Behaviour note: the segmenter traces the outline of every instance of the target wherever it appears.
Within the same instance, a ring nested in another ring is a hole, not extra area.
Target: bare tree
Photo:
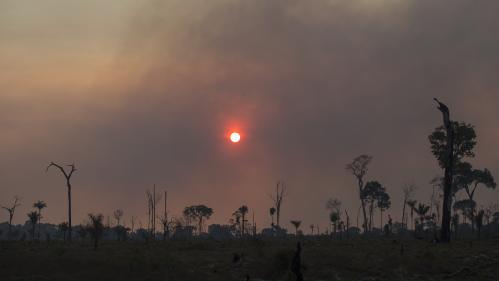
[[[361,205],[363,213],[364,222],[363,225],[364,233],[368,232],[367,231],[367,215],[364,200],[362,196],[364,187],[364,177],[367,173],[368,169],[368,164],[372,161],[373,157],[368,155],[361,155],[354,159],[352,163],[346,165],[346,169],[352,173],[355,177],[357,179],[359,192],[359,197],[361,201]]]
[[[71,178],[76,169],[74,164],[68,165],[67,166],[71,168],[68,172],[61,166],[53,162],[52,162],[47,166],[46,170],[47,172],[51,166],[55,167],[61,171],[61,172],[64,176],[66,180],[67,191],[68,195],[68,231],[69,237],[68,235],[68,240],[71,241],[72,233],[71,209]]]
[[[402,213],[402,224],[406,229],[407,227],[407,226],[406,219],[407,221],[406,214],[406,208],[408,200],[409,200],[412,198],[413,194],[416,189],[416,186],[412,184],[406,184],[403,188],[404,199]]]
[[[277,227],[280,227],[280,213],[283,200],[285,196],[286,186],[284,182],[282,181],[278,181],[276,187],[276,193],[275,197],[271,196],[270,196],[274,203],[276,215],[276,223]]]
[[[346,222],[346,234],[348,239],[349,233],[348,231],[350,227],[350,218],[348,213],[346,209],[345,208]]]
[[[13,217],[15,213],[15,209],[22,204],[19,203],[20,199],[20,198],[16,196],[14,196],[14,202],[12,205],[12,207],[8,207],[2,206],[2,208],[8,211],[9,215],[9,225],[8,234],[10,238],[11,233],[12,223]]]
[[[175,225],[175,221],[174,218],[170,218],[170,220],[168,216],[167,205],[167,191],[165,191],[164,194],[164,213],[162,217],[161,216],[160,221],[163,227],[163,240],[165,240],[169,237],[171,228]]]
[[[88,214],[89,220],[89,221],[86,227],[91,236],[94,241],[94,250],[97,250],[98,246],[98,242],[102,235],[104,230],[103,219],[103,215],[101,214],[95,214],[97,215],[92,214]]]
[[[153,186],[153,190],[152,194],[149,190],[146,191],[146,195],[148,202],[148,230],[149,230],[152,237],[154,239],[156,231],[156,221],[158,217],[156,215],[156,206],[161,200],[161,195],[157,195],[155,185]]]
[[[117,222],[117,226],[121,225],[120,224],[120,221],[123,216],[124,212],[122,211],[124,210],[118,209],[114,211],[113,215]]]

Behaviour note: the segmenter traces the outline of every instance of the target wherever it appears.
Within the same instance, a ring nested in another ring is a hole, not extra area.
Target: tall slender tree
[[[409,200],[412,198],[413,194],[416,189],[416,186],[412,184],[408,184],[403,187],[404,201],[403,200],[402,218],[402,223],[403,227],[407,229],[407,224],[406,219],[407,221],[406,212],[406,208],[408,200]]]
[[[414,212],[416,208],[417,201],[415,200],[409,200],[408,199],[407,204],[410,208],[410,212],[412,227],[414,230]]]
[[[451,212],[453,191],[454,171],[458,163],[460,163],[464,157],[474,157],[473,149],[476,144],[476,135],[473,126],[463,123],[459,123],[451,120],[450,115],[450,111],[448,107],[437,99],[433,98],[438,104],[438,109],[441,111],[443,119],[443,126],[439,127],[429,136],[432,152],[437,159],[440,165],[444,170],[444,183],[441,228],[440,240],[445,243],[450,242],[451,236]]]
[[[352,163],[346,165],[346,170],[350,171],[354,176],[357,180],[358,189],[359,193],[359,198],[361,202],[362,211],[364,220],[363,225],[364,233],[368,232],[367,231],[367,222],[368,222],[365,204],[364,198],[363,200],[362,196],[364,185],[364,177],[367,173],[369,163],[372,161],[373,157],[368,155],[361,155],[354,159]]]
[[[275,209],[276,211],[276,223],[277,227],[280,227],[280,220],[281,208],[283,200],[285,196],[286,188],[284,181],[278,181],[276,185],[276,193],[275,197],[271,196],[272,201],[273,199]]]
[[[72,169],[68,171],[61,166],[53,162],[52,162],[47,166],[46,171],[48,171],[50,167],[54,167],[60,170],[64,177],[65,177],[67,189],[68,201],[68,239],[71,243],[72,237],[72,222],[71,217],[72,219],[71,212],[71,178],[76,169],[74,164],[68,165],[66,165]]]

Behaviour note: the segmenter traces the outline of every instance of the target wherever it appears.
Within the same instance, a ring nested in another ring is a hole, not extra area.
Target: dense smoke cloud
[[[367,153],[375,157],[367,177],[384,183],[393,199],[392,217],[399,218],[403,183],[412,182],[418,184],[417,198],[428,201],[431,194],[430,179],[441,172],[430,152],[427,136],[442,121],[431,99],[436,96],[450,105],[454,118],[475,124],[479,139],[474,165],[488,168],[499,177],[499,151],[493,144],[499,136],[497,107],[499,103],[497,75],[499,70],[498,39],[499,20],[494,13],[499,7],[499,2],[483,1],[151,1],[141,4],[124,2],[119,9],[95,2],[81,4],[83,8],[56,1],[57,10],[75,14],[71,19],[58,13],[51,15],[62,20],[48,22],[45,14],[20,20],[13,16],[28,8],[9,4],[11,17],[3,21],[0,33],[12,47],[0,48],[0,57],[7,65],[2,70],[0,102],[3,156],[0,160],[0,196],[2,203],[15,194],[25,197],[25,207],[38,198],[49,203],[47,220],[60,221],[65,218],[63,181],[56,173],[44,174],[47,161],[75,161],[79,169],[75,179],[75,213],[80,221],[89,210],[109,213],[120,207],[130,216],[145,217],[146,210],[144,190],[155,184],[170,191],[170,209],[177,216],[187,204],[204,203],[215,209],[214,222],[225,222],[233,211],[243,203],[254,209],[260,227],[268,223],[269,194],[279,178],[288,182],[289,191],[283,209],[283,220],[300,219],[310,223],[326,224],[325,200],[336,196],[353,212],[359,206],[354,180],[343,167],[357,155]],[[237,147],[228,143],[224,135],[233,127],[240,127],[244,140]],[[499,198],[496,192],[478,193],[480,203],[487,204]],[[28,35],[37,31],[46,36],[31,41]],[[78,30],[82,35],[68,35],[68,29]],[[52,8],[40,8],[50,14]]]

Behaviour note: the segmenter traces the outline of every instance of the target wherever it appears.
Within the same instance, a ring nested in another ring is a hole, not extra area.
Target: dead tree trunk
[[[438,109],[440,110],[443,116],[443,121],[447,136],[447,143],[445,165],[444,188],[443,209],[441,229],[441,241],[446,243],[450,242],[451,236],[450,226],[451,224],[452,190],[453,171],[454,159],[454,132],[452,123],[450,119],[450,112],[447,106],[435,99],[439,105]]]
[[[66,180],[68,199],[68,235],[69,233],[68,241],[71,242],[72,238],[72,224],[71,217],[72,219],[71,210],[72,210],[71,203],[71,178],[76,169],[74,164],[70,165],[66,165],[71,168],[71,170],[67,172],[63,167],[53,162],[52,162],[46,167],[47,172],[49,168],[53,166],[59,169],[64,176]]]
[[[280,212],[282,204],[283,199],[285,196],[285,183],[282,181],[278,181],[276,187],[276,196],[274,197],[270,196],[273,201],[275,206],[276,212],[276,223],[277,227],[280,227]]]
[[[9,208],[9,207],[2,206],[2,208],[8,211],[9,215],[9,222],[8,235],[9,240],[11,236],[11,234],[12,222],[15,211],[16,208],[22,204],[19,203],[19,199],[16,195],[14,198],[14,202],[13,206]]]

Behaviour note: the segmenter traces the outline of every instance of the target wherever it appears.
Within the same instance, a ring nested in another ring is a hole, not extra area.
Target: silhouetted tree
[[[415,190],[416,190],[416,186],[412,184],[408,184],[403,187],[403,191],[404,197],[402,213],[402,225],[407,229],[406,207],[408,202],[409,199],[410,201],[412,197]]]
[[[156,206],[161,200],[161,195],[157,195],[155,185],[153,186],[153,190],[152,194],[149,190],[146,191],[146,195],[148,202],[148,229],[152,238],[154,239],[155,238],[156,228]]]
[[[415,200],[407,200],[407,204],[410,208],[411,213],[410,214],[411,218],[412,228],[415,229],[414,222],[414,211],[416,207],[417,201]]]
[[[170,229],[175,225],[175,221],[174,218],[170,218],[169,220],[167,209],[167,191],[165,191],[164,194],[164,213],[160,220],[163,227],[163,240],[166,240],[170,235]]]
[[[335,198],[330,198],[326,203],[326,208],[330,213],[329,217],[332,224],[334,228],[334,233],[336,233],[337,224],[340,219],[341,209],[341,202],[339,199]]]
[[[298,228],[300,227],[301,223],[301,221],[295,220],[291,220],[290,222],[295,228],[295,235],[298,236]]]
[[[371,230],[372,228],[373,214],[374,208],[378,207],[380,201],[386,201],[380,204],[383,206],[390,205],[389,200],[390,200],[389,196],[386,192],[385,187],[376,181],[370,181],[366,183],[364,188],[363,188],[361,196],[364,202],[366,202],[369,206],[369,220],[368,229]]]
[[[346,222],[346,234],[348,239],[349,233],[348,231],[350,227],[350,218],[348,213],[346,209],[345,208]]]
[[[32,226],[31,234],[32,238],[32,240],[35,240],[35,234],[36,226],[38,222],[39,216],[38,212],[34,211],[32,211],[27,214],[27,215]]]
[[[363,199],[362,195],[364,187],[364,177],[367,173],[368,169],[368,164],[372,161],[373,157],[368,155],[361,155],[354,159],[352,163],[346,165],[346,169],[352,172],[357,180],[359,192],[359,197],[361,201],[361,206],[362,208],[364,221],[363,224],[364,233],[368,232],[367,231],[367,216],[364,199]]]
[[[33,205],[34,208],[38,209],[38,215],[39,213],[38,222],[38,239],[40,239],[41,225],[41,218],[42,220],[41,210],[46,207],[47,207],[47,205],[44,201],[40,201],[40,200],[36,202]]]
[[[383,227],[383,212],[387,210],[391,207],[391,203],[389,194],[385,192],[384,192],[380,194],[377,200],[377,207],[379,208],[380,212],[380,228],[382,231]]]
[[[338,223],[340,220],[340,213],[335,211],[332,211],[329,216],[330,221],[333,227],[333,232],[330,234],[334,235],[332,234],[336,235],[337,227]]]
[[[481,230],[483,225],[483,221],[485,212],[482,208],[482,210],[478,211],[477,215],[476,213],[475,221],[478,232],[478,238],[481,238]]]
[[[276,223],[277,227],[280,227],[280,216],[282,203],[285,196],[286,186],[284,182],[283,181],[279,181],[276,185],[276,193],[275,197],[271,196],[270,196],[274,203],[274,205],[276,212]]]
[[[94,242],[94,250],[97,250],[98,246],[98,242],[101,237],[103,234],[104,230],[103,219],[103,215],[101,214],[88,214],[89,221],[87,225],[87,230],[90,234]]]
[[[314,227],[315,227],[312,223],[310,226],[311,232],[312,237],[314,234]]]
[[[272,222],[271,225],[273,228],[274,224],[274,215],[276,211],[277,210],[273,207],[272,206],[269,210],[269,211],[271,218]]]
[[[68,235],[68,240],[71,241],[72,233],[71,211],[71,178],[76,169],[74,164],[70,165],[66,165],[71,168],[68,172],[61,166],[53,162],[52,162],[47,166],[46,170],[47,172],[51,166],[55,167],[61,171],[61,172],[64,176],[66,180],[67,191],[68,195],[68,231],[69,237]]]
[[[472,221],[473,211],[476,207],[476,202],[472,200],[468,199],[464,199],[462,200],[456,201],[453,205],[453,209],[456,211],[461,211],[461,212],[463,216],[463,222],[466,223],[466,219],[469,218],[472,224],[475,223]]]
[[[118,209],[114,211],[113,215],[117,222],[117,226],[121,225],[120,224],[120,221],[123,216],[124,212],[122,211],[124,210]]]
[[[8,233],[9,239],[12,234],[12,230],[11,232],[12,226],[12,222],[15,212],[16,208],[21,205],[19,202],[20,201],[19,197],[15,196],[14,197],[14,202],[12,205],[12,207],[8,207],[2,206],[2,208],[8,211],[9,215],[9,226]]]
[[[416,226],[416,230],[422,231],[423,229],[424,224],[426,220],[426,216],[430,208],[430,207],[424,204],[420,203],[419,202],[417,208],[414,209],[414,213],[415,211],[417,215],[418,213],[419,219],[419,226],[420,227]]]
[[[243,206],[239,207],[237,211],[241,216],[242,221],[241,224],[242,228],[241,226],[242,237],[243,236],[245,235],[245,227],[246,221],[247,221],[245,217],[248,212],[248,207],[245,205],[241,205]]]
[[[211,216],[213,213],[213,209],[208,207],[204,205],[192,205],[194,206],[189,206],[184,208],[183,214],[187,217],[198,221],[198,227],[199,235],[201,235],[202,231],[203,219],[204,219],[208,220]]]
[[[341,204],[342,204],[340,200],[336,198],[330,198],[326,203],[326,209],[332,212],[340,212]]]
[[[63,222],[58,225],[59,232],[60,231],[63,235],[63,241],[66,241],[66,235],[68,231],[69,227],[68,223],[67,222]]]
[[[496,183],[493,177],[488,169],[481,170],[475,169],[469,163],[465,162],[461,162],[456,165],[456,169],[455,184],[458,189],[463,189],[468,197],[469,200],[474,201],[474,196],[478,186],[483,185],[488,188],[492,189],[496,189]],[[475,218],[475,206],[471,209],[469,214],[471,221],[472,225],[472,229],[474,232]]]
[[[445,170],[444,179],[444,195],[442,207],[441,238],[441,242],[450,242],[451,209],[452,203],[453,170],[456,164],[464,157],[474,157],[473,148],[476,144],[476,135],[472,126],[467,124],[451,121],[449,108],[446,105],[435,99],[438,104],[438,108],[441,112],[443,117],[443,127],[439,127],[429,136],[432,152],[438,160],[441,167]]]

